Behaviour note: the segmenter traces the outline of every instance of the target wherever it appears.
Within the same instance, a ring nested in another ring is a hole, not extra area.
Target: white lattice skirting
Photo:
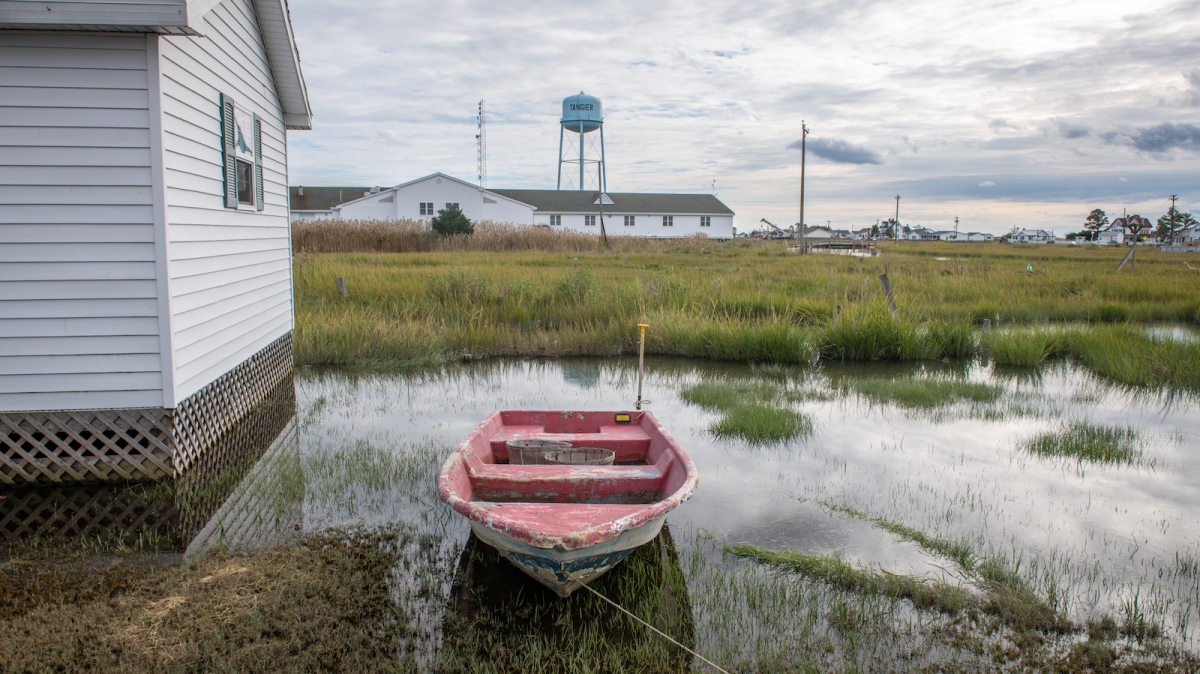
[[[180,403],[177,409],[134,409],[0,413],[0,485],[23,486],[155,480],[181,475],[213,444],[262,400],[291,372],[293,361],[292,339],[289,332]]]

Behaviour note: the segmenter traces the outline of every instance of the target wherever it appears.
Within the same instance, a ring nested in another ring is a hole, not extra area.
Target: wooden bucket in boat
[[[526,439],[510,440],[506,444],[509,456],[509,463],[515,465],[521,465],[542,464],[546,463],[545,456],[548,451],[572,448],[571,444],[565,441],[531,438]]]

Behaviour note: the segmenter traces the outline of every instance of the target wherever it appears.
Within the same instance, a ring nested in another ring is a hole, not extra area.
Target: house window
[[[624,218],[624,226],[630,227],[635,226],[635,216],[631,215],[625,215]]]
[[[700,227],[711,227],[711,216],[701,216],[700,221]]]
[[[584,222],[585,226],[595,226],[596,222],[596,216],[591,215],[587,215]]]
[[[253,188],[254,180],[254,164],[237,159],[237,177],[236,181],[237,187],[237,199],[239,204],[250,205],[255,205]]]
[[[673,227],[673,216],[663,216],[663,227]]]
[[[452,203],[448,202],[444,205],[447,209],[454,208],[459,208],[459,204],[457,203]]]
[[[235,104],[234,100],[222,93],[218,96],[221,115],[221,131],[223,198],[225,207],[235,209],[248,206],[256,210],[264,210],[264,191],[262,170],[261,121],[256,115]]]
[[[420,215],[434,215],[434,206],[432,202],[420,202]]]
[[[550,226],[561,226],[561,215],[550,215]]]

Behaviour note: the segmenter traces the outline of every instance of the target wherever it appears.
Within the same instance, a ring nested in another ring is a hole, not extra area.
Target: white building
[[[714,238],[732,238],[734,213],[714,196],[701,194],[607,193],[601,206],[598,192],[567,190],[490,189],[440,173],[436,173],[344,203],[333,209],[334,217],[349,220],[431,219],[449,204],[456,204],[471,221],[487,220],[503,223],[541,225],[599,234],[598,218],[602,207],[607,234],[652,237],[680,237],[701,234]]]
[[[1053,242],[1055,237],[1052,233],[1039,229],[1032,230],[1026,229],[1022,229],[1012,237],[1012,242],[1024,243],[1043,244]]]
[[[205,447],[290,374],[293,315],[287,191],[287,131],[311,128],[311,114],[285,0],[157,0],[151,3],[46,0],[0,2],[0,123],[6,127],[0,140],[0,389],[0,482],[8,484],[158,478],[185,470]]]

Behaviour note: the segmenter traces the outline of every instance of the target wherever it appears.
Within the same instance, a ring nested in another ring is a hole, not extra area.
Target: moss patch
[[[71,593],[59,590],[47,601],[21,609],[9,602],[0,625],[0,660],[12,671],[174,672],[179,671],[334,671],[363,672],[395,671],[403,628],[396,619],[387,583],[395,557],[395,534],[350,534],[313,537],[298,545],[243,557],[217,551],[152,574],[131,575],[114,571],[100,583],[88,579],[86,567],[68,565],[53,572],[57,589],[69,585],[69,576],[92,591]],[[46,581],[46,573],[12,573],[11,567],[2,575],[5,588],[26,597]]]

